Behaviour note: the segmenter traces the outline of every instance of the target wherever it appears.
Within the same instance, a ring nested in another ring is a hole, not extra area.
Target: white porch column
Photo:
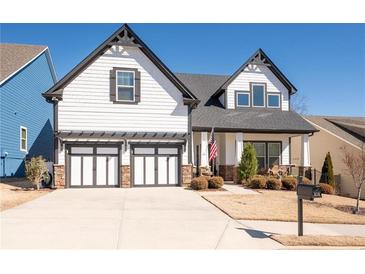
[[[235,138],[235,164],[237,167],[240,161],[241,161],[241,157],[243,150],[243,133],[236,133]]]
[[[203,166],[205,167],[209,165],[208,158],[208,133],[206,132],[201,132],[201,166]]]
[[[310,166],[310,150],[309,139],[309,135],[307,134],[303,134],[301,137],[301,166],[307,167]]]

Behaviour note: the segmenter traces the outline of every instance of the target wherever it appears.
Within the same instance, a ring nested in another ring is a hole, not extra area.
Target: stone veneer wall
[[[64,165],[55,164],[53,168],[54,168],[54,186],[58,188],[64,188],[65,186],[65,169]]]
[[[224,177],[222,178],[226,181],[234,181],[235,183],[239,183],[239,179],[237,175],[237,167],[233,165],[220,165],[219,168],[219,176]]]
[[[120,186],[123,188],[127,188],[131,187],[130,174],[130,166],[128,165],[122,165],[121,168],[121,179]]]
[[[192,179],[193,173],[193,169],[192,165],[182,165],[181,171],[182,175],[182,186],[189,186]]]

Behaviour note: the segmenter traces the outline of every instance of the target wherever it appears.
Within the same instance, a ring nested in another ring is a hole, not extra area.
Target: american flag
[[[217,145],[216,141],[214,137],[214,129],[213,127],[211,133],[208,143],[212,146],[210,147],[209,162],[216,158],[218,153],[217,149]]]

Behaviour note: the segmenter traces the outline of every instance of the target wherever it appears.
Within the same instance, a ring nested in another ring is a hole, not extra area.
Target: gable
[[[185,103],[196,105],[199,102],[192,92],[187,89],[177,78],[158,58],[130,28],[127,24],[125,24],[114,33],[104,42],[73,69],[55,85],[42,96],[49,99],[53,97],[62,98],[63,88],[76,77],[100,56],[107,52],[111,48],[117,46],[127,48],[139,48],[143,54],[152,61],[155,65],[183,95],[185,99]]]

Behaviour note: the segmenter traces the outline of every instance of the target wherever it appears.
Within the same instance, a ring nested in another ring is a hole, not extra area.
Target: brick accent
[[[123,188],[127,188],[131,187],[130,174],[130,166],[128,165],[122,165],[121,168],[121,174],[120,178],[121,178],[120,186]]]
[[[223,177],[225,181],[234,181],[235,183],[239,183],[239,179],[237,175],[237,167],[233,165],[220,165],[219,168],[219,176]]]
[[[189,186],[192,179],[193,172],[193,168],[192,165],[182,165],[181,169],[182,179],[182,186]]]
[[[54,184],[56,188],[64,188],[65,186],[65,169],[64,165],[55,164],[53,167],[54,169]]]

